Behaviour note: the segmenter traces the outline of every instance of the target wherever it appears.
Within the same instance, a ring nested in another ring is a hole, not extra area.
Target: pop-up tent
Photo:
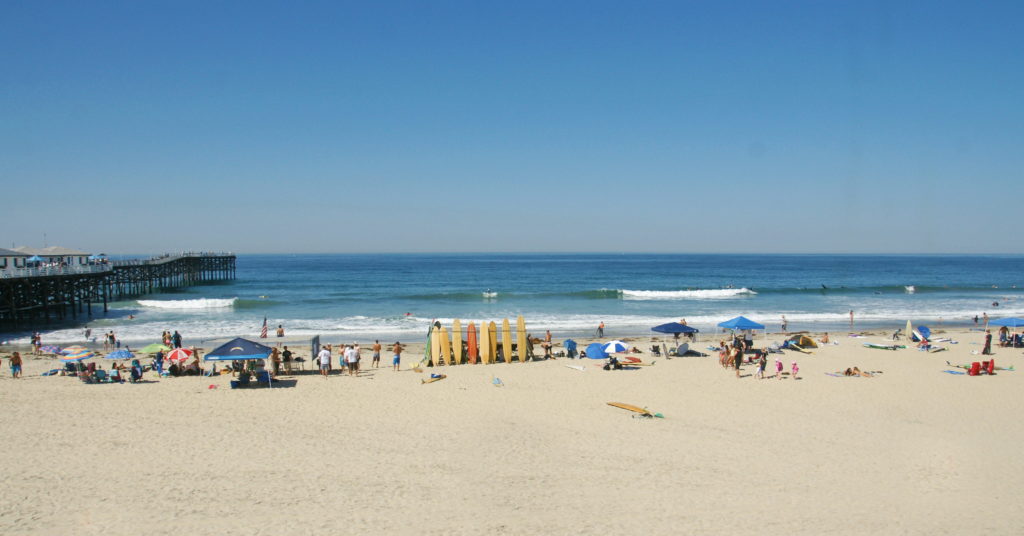
[[[743,316],[739,316],[732,319],[719,323],[718,326],[723,328],[735,330],[761,330],[766,329],[764,325],[753,321]]]
[[[1024,327],[1024,319],[1013,317],[1009,318],[1006,318],[989,321],[989,326],[1004,326],[1014,328],[1020,327]]]
[[[242,338],[237,338],[216,348],[204,356],[204,361],[220,361],[241,360],[264,359],[268,358],[272,351],[270,347]]]
[[[690,326],[676,322],[665,323],[667,324],[658,325],[650,329],[655,332],[671,334],[680,333],[697,333],[699,330]]]
[[[585,350],[587,358],[594,359],[603,359],[607,358],[607,355],[603,348],[604,345],[600,343],[591,343]]]
[[[574,358],[577,354],[577,342],[571,339],[566,339],[563,344],[564,349],[565,348],[566,352],[569,357]]]

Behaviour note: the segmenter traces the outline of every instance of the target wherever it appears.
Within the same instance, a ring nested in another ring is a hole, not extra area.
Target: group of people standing
[[[169,347],[176,348],[182,348],[182,337],[176,329],[173,334],[169,331],[165,330],[162,334],[161,340],[164,345]]]
[[[361,350],[358,342],[346,345],[339,345],[339,354],[340,364],[349,376],[357,376],[360,371],[361,355]],[[328,344],[322,346],[315,358],[321,374],[326,378],[332,369],[332,345]],[[393,355],[392,365],[394,371],[398,371],[400,367],[401,353],[403,348],[400,342],[396,341],[393,347]],[[372,359],[371,363],[374,368],[379,367],[382,348],[380,341],[376,340],[372,347]]]

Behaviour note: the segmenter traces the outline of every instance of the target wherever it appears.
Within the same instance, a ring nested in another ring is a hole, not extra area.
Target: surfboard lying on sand
[[[421,379],[421,384],[431,383],[439,381],[446,378],[446,375],[442,374],[428,379]]]
[[[905,346],[893,345],[888,345],[876,343],[863,343],[863,346],[868,348],[890,350],[896,350],[900,348],[905,348]]]
[[[569,368],[581,371],[585,371],[585,367],[582,365],[564,365],[568,368]]]
[[[641,407],[629,404],[618,402],[607,402],[607,404],[611,406],[616,407],[640,414],[646,416],[651,417],[655,417],[664,418],[660,413],[653,413],[646,409]]]
[[[795,344],[791,344],[786,347],[788,349],[792,349],[799,352],[806,354],[810,354],[813,352],[806,350],[800,346]]]

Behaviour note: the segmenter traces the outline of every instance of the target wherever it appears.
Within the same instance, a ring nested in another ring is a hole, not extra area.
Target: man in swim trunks
[[[398,371],[400,367],[400,363],[402,347],[400,343],[396,341],[393,347],[393,370]]]
[[[328,376],[330,368],[331,354],[329,347],[329,345],[324,345],[321,349],[318,355],[318,357],[321,375],[326,379]]]
[[[372,354],[372,364],[376,369],[379,365],[380,359],[381,345],[378,340],[374,340],[376,341],[372,347],[373,356]]]

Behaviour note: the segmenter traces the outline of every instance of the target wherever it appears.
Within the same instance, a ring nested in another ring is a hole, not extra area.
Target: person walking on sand
[[[743,349],[734,346],[733,351],[733,356],[735,372],[736,377],[739,378],[740,376],[741,367],[743,355]]]
[[[991,346],[992,336],[990,330],[986,329],[986,333],[984,341],[984,345],[982,355],[992,355]]]
[[[20,353],[16,351],[12,353],[9,359],[10,363],[10,369],[12,374],[12,378],[16,379],[21,377],[22,371],[22,359]]]
[[[344,353],[345,361],[349,376],[356,376],[357,374],[359,352],[354,345],[348,345]]]
[[[602,338],[604,337],[604,333],[605,325],[603,321],[601,321],[597,329],[597,334],[598,338]]]
[[[767,348],[763,348],[758,361],[757,379],[764,379],[764,375],[766,367],[767,361]]]
[[[372,364],[375,369],[379,367],[381,348],[382,349],[381,345],[378,340],[374,340],[376,341],[372,347],[373,356],[372,354]]]
[[[318,355],[318,359],[321,375],[326,379],[329,373],[331,362],[331,352],[328,345],[324,345],[321,349]]]
[[[986,311],[983,314],[983,325],[984,329],[988,330],[989,318]]]
[[[393,347],[393,371],[399,371],[400,367],[400,363],[402,348],[400,342],[396,341]]]
[[[171,338],[174,348],[182,348],[182,337],[179,332],[175,330]]]
[[[791,365],[791,375],[793,379],[797,379],[799,369],[798,365],[796,361],[793,361]]]
[[[788,322],[785,316],[786,315],[781,315],[781,331],[783,332],[787,332],[788,330]]]
[[[776,369],[776,377],[778,380],[782,380],[783,363],[782,363],[780,358],[776,357],[775,363]]]

